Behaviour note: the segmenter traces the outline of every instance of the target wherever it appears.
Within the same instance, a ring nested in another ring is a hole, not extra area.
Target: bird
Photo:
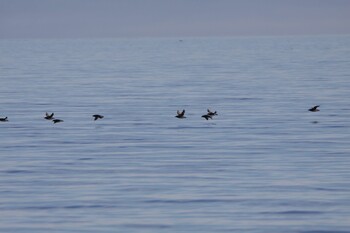
[[[206,115],[213,116],[218,115],[217,112],[218,111],[212,112],[211,113],[210,109],[207,109],[208,114]]]
[[[321,111],[317,108],[321,105],[317,105],[309,109],[309,111],[314,112]]]
[[[5,118],[0,118],[0,121],[3,122],[7,122],[8,121],[8,117],[3,117]]]
[[[178,109],[177,112],[177,116],[174,116],[181,119],[183,118],[187,118],[183,115],[185,114],[185,110],[184,109],[181,113]]]
[[[59,123],[64,121],[60,119],[59,119],[54,119],[52,120],[54,124]]]
[[[45,117],[43,117],[47,120],[51,120],[55,118],[53,117],[54,115],[54,113],[53,113],[49,115],[46,111]]]
[[[96,115],[93,115],[94,119],[95,122],[96,120],[104,118],[104,116],[98,114],[94,114]]]
[[[207,120],[212,119],[212,116],[208,114],[203,115],[201,116]]]

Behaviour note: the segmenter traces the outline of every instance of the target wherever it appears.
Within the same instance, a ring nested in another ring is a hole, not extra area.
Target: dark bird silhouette
[[[53,118],[54,114],[55,113],[53,113],[49,115],[46,111],[45,117],[44,118],[48,120],[50,120],[55,119]]]
[[[60,119],[59,119],[54,119],[52,120],[54,124],[59,123],[64,121]]]
[[[8,117],[3,117],[5,118],[0,118],[0,121],[3,122],[7,122],[8,121]]]
[[[213,116],[218,115],[217,112],[218,111],[212,112],[211,113],[210,109],[207,109],[208,114],[206,115]]]
[[[317,105],[309,109],[309,111],[314,112],[321,111],[317,108],[321,105]]]
[[[204,115],[201,116],[207,120],[212,119],[212,116],[208,114]]]
[[[177,112],[177,116],[174,116],[181,119],[182,118],[187,118],[183,115],[185,114],[185,110],[184,109],[181,113],[178,109]]]
[[[98,114],[94,114],[96,115],[93,115],[94,119],[95,122],[96,120],[104,118],[104,116]]]

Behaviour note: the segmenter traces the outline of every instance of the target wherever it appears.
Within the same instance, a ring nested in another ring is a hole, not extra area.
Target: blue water
[[[0,232],[28,233],[67,232],[174,232],[198,232],[339,233],[350,232],[350,36],[322,36],[315,37],[188,38],[181,39],[31,40],[0,40],[0,117],[8,116],[9,121],[0,123]],[[44,119],[45,112],[53,113],[65,122],[56,124]],[[201,118],[208,108],[219,114],[212,121]],[[175,119],[176,111],[186,109],[186,119]],[[92,114],[104,114],[104,119],[93,122]],[[306,111],[314,105],[321,105],[319,113]]]

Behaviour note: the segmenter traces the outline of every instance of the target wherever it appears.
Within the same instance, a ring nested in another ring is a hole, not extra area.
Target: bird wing
[[[177,111],[177,115],[180,117],[183,117],[185,113],[185,111],[184,109],[181,113],[178,109]]]

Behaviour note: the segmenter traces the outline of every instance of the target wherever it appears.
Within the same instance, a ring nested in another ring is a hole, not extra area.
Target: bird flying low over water
[[[45,117],[44,118],[48,120],[50,120],[55,119],[53,118],[54,114],[55,113],[53,113],[49,115],[46,111]]]
[[[54,119],[52,120],[54,124],[59,123],[64,121],[60,119],[59,119]]]
[[[212,119],[212,116],[208,114],[203,115],[201,116],[207,120]]]
[[[93,115],[94,119],[95,122],[96,120],[104,118],[104,116],[98,114],[94,114],[96,115]]]
[[[8,121],[8,117],[3,117],[5,118],[0,118],[0,121],[3,122],[7,122]]]
[[[187,118],[183,115],[185,114],[185,110],[184,109],[181,113],[178,109],[177,112],[177,116],[174,116],[181,119],[182,118]]]
[[[207,115],[209,116],[213,116],[218,115],[216,110],[215,112],[210,111],[210,109],[207,109],[207,113],[208,111]]]
[[[314,112],[321,111],[317,108],[321,105],[317,105],[309,109],[309,111]]]

